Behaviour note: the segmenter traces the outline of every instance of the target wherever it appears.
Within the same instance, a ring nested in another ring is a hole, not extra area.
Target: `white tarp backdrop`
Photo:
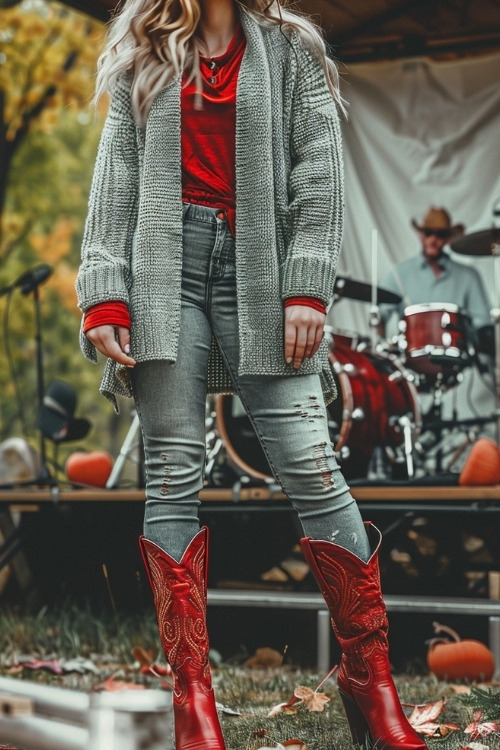
[[[435,62],[423,58],[354,65],[342,71],[344,97],[349,101],[349,120],[343,125],[346,178],[346,227],[338,274],[371,284],[372,264],[372,231],[377,229],[377,274],[379,285],[391,265],[420,251],[418,236],[410,225],[411,218],[421,219],[429,205],[447,207],[454,223],[465,223],[467,234],[494,227],[493,208],[500,200],[500,54],[485,57],[449,62]],[[491,414],[494,409],[493,382],[489,380],[489,387],[472,367],[466,371],[465,381],[446,396],[450,409],[456,405],[460,417]],[[328,321],[332,328],[368,334],[370,304],[343,299],[330,309]],[[457,261],[474,264],[484,281],[490,304],[495,304],[494,261],[492,257],[476,257],[454,254]]]

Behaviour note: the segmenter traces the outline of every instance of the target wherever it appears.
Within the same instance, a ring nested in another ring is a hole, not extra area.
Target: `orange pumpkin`
[[[500,449],[496,443],[489,438],[483,437],[477,440],[472,447],[459,477],[459,483],[461,486],[484,485],[493,485],[500,484]]]
[[[113,466],[113,459],[106,451],[80,452],[71,453],[66,462],[65,469],[68,478],[72,483],[102,488],[105,487]]]
[[[486,645],[479,641],[470,639],[461,640],[457,633],[449,627],[434,622],[433,626],[436,633],[446,633],[452,637],[452,641],[441,638],[434,638],[429,643],[429,649],[427,653],[427,664],[429,669],[438,679],[449,680],[488,681],[492,679],[495,669],[494,655]]]

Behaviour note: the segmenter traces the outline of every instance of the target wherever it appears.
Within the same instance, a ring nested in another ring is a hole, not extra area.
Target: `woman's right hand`
[[[130,367],[134,367],[135,361],[128,353],[130,349],[130,330],[124,326],[102,325],[87,330],[85,335],[98,351],[120,364]]]

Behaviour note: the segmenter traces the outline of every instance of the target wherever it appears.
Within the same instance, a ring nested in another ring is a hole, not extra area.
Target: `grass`
[[[131,652],[135,646],[151,650],[153,660],[161,661],[155,618],[152,613],[135,615],[106,612],[96,616],[89,608],[68,604],[54,609],[43,608],[32,616],[4,606],[0,614],[0,674],[88,692],[109,678],[143,684],[147,687],[161,687],[159,678],[140,674]],[[234,714],[222,710],[221,719],[228,750],[258,750],[263,747],[275,748],[279,742],[292,739],[302,740],[309,750],[351,750],[352,746],[346,720],[332,677],[320,688],[330,699],[322,712],[311,712],[303,705],[299,705],[296,713],[289,715],[282,712],[271,718],[267,715],[275,705],[288,701],[299,684],[315,690],[324,677],[288,664],[281,667],[263,670],[250,669],[239,663],[222,663],[213,671],[217,701]],[[410,704],[421,704],[446,698],[446,710],[437,721],[457,723],[462,731],[450,732],[445,738],[427,740],[429,747],[435,750],[459,750],[470,745],[470,738],[463,730],[472,721],[473,709],[451,685],[437,680],[431,675],[400,675],[394,677],[402,702]],[[28,657],[49,660],[87,659],[99,669],[99,674],[70,672],[58,676],[45,668],[33,669],[14,667]],[[491,750],[500,750],[500,737],[497,733],[475,740]],[[494,687],[491,691],[499,691],[497,704],[500,710],[500,688]]]

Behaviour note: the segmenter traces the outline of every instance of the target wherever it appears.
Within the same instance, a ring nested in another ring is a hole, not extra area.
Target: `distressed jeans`
[[[184,204],[182,291],[179,347],[176,363],[156,360],[137,364],[131,371],[135,402],[141,425],[145,457],[146,500],[144,535],[178,559],[198,530],[198,494],[203,485],[206,447],[206,373],[211,340],[214,334],[238,395],[256,432],[274,476],[298,513],[305,535],[334,541],[368,560],[369,548],[359,512],[336,461],[328,430],[327,412],[318,375],[276,376],[238,375],[239,348],[236,291],[235,245],[224,212],[198,205]]]

